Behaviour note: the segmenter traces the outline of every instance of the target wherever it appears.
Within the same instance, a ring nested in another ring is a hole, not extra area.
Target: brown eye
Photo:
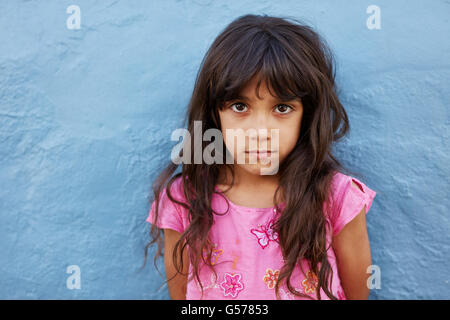
[[[242,113],[246,111],[247,106],[241,103],[235,103],[233,104],[232,104],[230,108],[235,112],[240,113]],[[237,108],[232,108],[235,107]]]
[[[294,109],[291,106],[283,104],[278,104],[276,108],[279,112],[276,113],[285,114],[289,113]]]

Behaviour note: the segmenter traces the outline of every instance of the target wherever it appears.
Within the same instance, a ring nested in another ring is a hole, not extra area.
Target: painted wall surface
[[[146,222],[151,184],[161,166],[170,159],[170,133],[180,126],[200,62],[212,41],[226,25],[239,16],[248,13],[290,16],[309,22],[326,38],[336,57],[339,95],[350,117],[351,133],[336,149],[336,153],[345,165],[363,174],[363,182],[378,193],[367,218],[373,263],[381,269],[381,288],[372,290],[370,299],[450,299],[449,269],[449,234],[450,122],[448,105],[450,101],[450,2],[444,0],[424,1],[420,0],[222,1],[111,1],[33,1],[1,0],[0,8],[0,299],[168,299],[169,295],[161,277],[152,265],[152,249],[146,268],[139,273],[150,226]],[[380,7],[381,29],[369,29],[367,9],[371,4]],[[80,29],[70,29],[67,25],[71,4],[80,7]],[[73,265],[79,266],[81,289],[68,289],[67,282]]]

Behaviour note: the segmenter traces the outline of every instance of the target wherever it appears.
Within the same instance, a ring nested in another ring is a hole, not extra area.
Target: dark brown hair
[[[236,19],[219,34],[207,52],[201,64],[186,114],[187,129],[193,137],[194,120],[201,120],[203,132],[211,128],[221,129],[218,111],[224,103],[237,97],[244,86],[256,75],[258,79],[257,91],[262,80],[267,82],[280,99],[301,98],[304,110],[299,137],[294,149],[279,166],[280,183],[273,198],[277,206],[277,193],[282,192],[286,206],[273,228],[277,232],[284,260],[275,289],[278,299],[280,282],[285,281],[290,292],[298,296],[313,298],[295,290],[291,282],[292,271],[299,265],[304,275],[300,261],[305,258],[318,280],[317,299],[321,299],[320,287],[330,299],[337,299],[330,291],[333,272],[327,258],[326,235],[326,221],[323,210],[323,204],[332,205],[329,197],[331,181],[335,171],[348,172],[332,154],[331,145],[349,132],[349,123],[347,115],[337,96],[333,55],[323,39],[309,26],[294,19],[249,14]],[[188,248],[189,261],[193,268],[193,275],[203,290],[198,271],[202,262],[214,270],[209,260],[213,247],[209,239],[209,232],[213,224],[215,214],[223,214],[214,211],[211,206],[211,200],[220,170],[223,166],[231,172],[234,181],[233,167],[223,159],[222,164],[192,164],[181,164],[181,173],[173,175],[179,165],[170,162],[153,183],[153,197],[156,202],[155,220],[158,219],[160,193],[165,189],[170,200],[180,205],[188,210],[189,225],[176,244],[173,254],[175,266],[180,274],[183,269],[182,252]],[[161,255],[163,246],[161,237],[162,231],[153,223],[150,232],[152,239],[145,248],[145,263],[149,246],[157,242],[158,246],[154,261]],[[171,185],[178,177],[182,177],[185,202],[174,199],[170,193]],[[205,260],[204,250],[209,253]],[[208,144],[203,141],[203,149]]]

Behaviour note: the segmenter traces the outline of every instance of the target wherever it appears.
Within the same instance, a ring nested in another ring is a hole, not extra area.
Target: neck
[[[235,165],[233,168],[235,174],[235,178],[232,188],[236,189],[245,190],[251,190],[255,188],[256,185],[259,190],[268,190],[272,189],[274,192],[279,184],[279,174],[271,175],[261,175],[253,174]],[[232,181],[232,176],[230,170],[226,170],[223,168],[220,172],[218,182],[220,185],[230,186]]]

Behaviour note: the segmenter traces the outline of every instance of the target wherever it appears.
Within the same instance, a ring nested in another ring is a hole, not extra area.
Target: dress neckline
[[[254,207],[250,207],[239,205],[233,202],[225,195],[223,191],[219,189],[217,185],[216,184],[215,189],[215,190],[222,195],[232,208],[236,209],[240,211],[253,212],[265,212],[272,211],[276,212],[276,206],[267,207],[263,208]],[[280,208],[284,208],[285,204],[283,201],[279,206]]]

